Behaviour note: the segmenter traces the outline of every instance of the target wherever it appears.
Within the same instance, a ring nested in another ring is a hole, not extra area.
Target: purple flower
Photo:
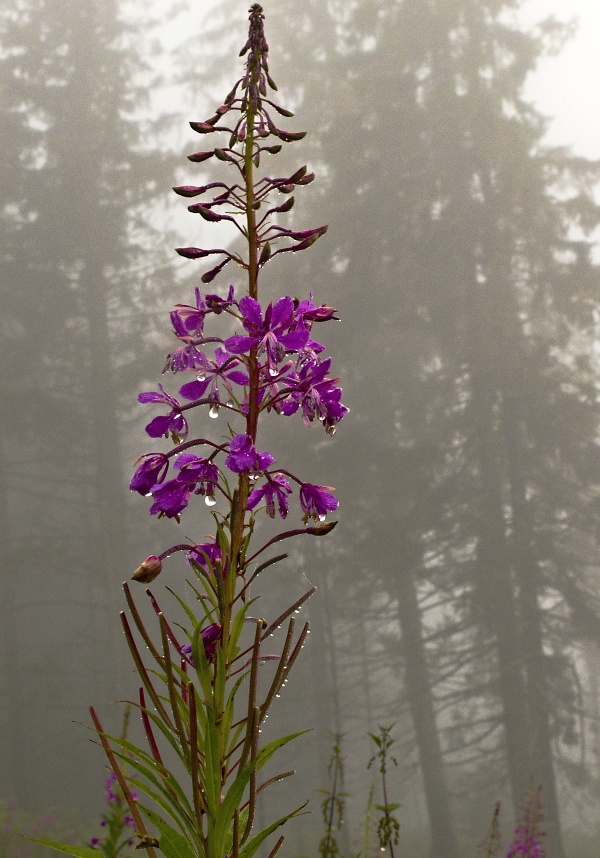
[[[187,505],[191,492],[191,488],[189,484],[182,482],[177,479],[173,479],[166,482],[155,488],[152,493],[154,498],[154,502],[150,508],[150,515],[158,514],[169,518],[176,518]]]
[[[211,311],[217,315],[221,313],[230,306],[231,306],[234,301],[234,286],[230,285],[227,298],[223,299],[219,296],[215,294],[205,294],[205,300],[206,304]]]
[[[287,379],[293,389],[291,394],[282,405],[282,411],[286,416],[294,413],[302,405],[303,422],[308,426],[316,417],[322,422],[328,434],[333,434],[336,425],[348,411],[347,407],[341,404],[341,388],[336,385],[337,379],[326,378],[332,360],[329,358],[322,362],[315,361],[305,364],[295,378]]]
[[[275,516],[275,500],[277,500],[279,512],[282,519],[285,519],[289,510],[289,501],[287,495],[291,494],[292,490],[288,481],[281,473],[272,474],[267,476],[267,482],[261,487],[252,491],[248,497],[247,508],[252,510],[264,499],[266,503],[267,514],[273,519]]]
[[[191,560],[202,567],[207,571],[213,571],[218,563],[222,561],[222,552],[218,545],[214,542],[210,542],[193,546],[186,554],[188,561]]]
[[[130,483],[130,490],[136,491],[142,495],[147,496],[155,485],[163,480],[168,468],[168,459],[164,454],[156,453],[144,455],[137,460],[138,462],[143,459],[142,463],[137,469]]]
[[[323,304],[318,307],[313,303],[312,298],[313,296],[311,292],[310,298],[298,302],[295,312],[297,320],[304,322],[322,322],[332,320],[340,321],[334,314],[338,311],[336,308]]]
[[[239,360],[218,347],[215,351],[215,359],[207,361],[206,365],[198,376],[197,380],[185,384],[181,387],[179,392],[182,397],[189,400],[202,399],[210,386],[210,391],[208,397],[212,402],[218,404],[221,400],[218,382],[220,378],[228,393],[233,397],[232,383],[244,386],[248,384],[249,378],[247,373],[234,369],[240,364]]]
[[[217,644],[221,636],[221,625],[217,623],[212,623],[201,631],[200,636],[204,645],[204,650],[208,661],[210,661],[215,657]],[[192,666],[195,666],[192,654],[192,647],[189,643],[182,646],[180,652]]]
[[[329,511],[334,511],[339,507],[339,502],[331,493],[334,487],[315,485],[307,483],[302,483],[300,490],[300,504],[303,511],[305,513],[304,518],[305,524],[310,517],[316,521],[323,521]]]
[[[242,323],[249,336],[235,335],[225,341],[225,346],[228,351],[235,354],[246,353],[254,346],[258,346],[257,354],[265,353],[268,370],[273,375],[277,374],[277,364],[283,360],[287,351],[296,352],[305,345],[310,334],[306,329],[289,331],[295,322],[294,315],[294,301],[289,297],[283,297],[274,304],[269,304],[263,317],[261,305],[254,299],[246,295],[239,303],[239,308],[242,314]]]
[[[193,335],[201,337],[203,334],[205,316],[210,311],[202,296],[198,287],[195,290],[196,305],[176,304],[176,309],[171,313],[171,317],[178,336],[182,335],[178,331],[184,331],[188,335]]]
[[[150,508],[150,514],[173,518],[177,518],[182,511],[187,505],[192,492],[205,496],[207,505],[214,505],[215,487],[218,483],[219,473],[217,466],[207,458],[198,456],[190,452],[183,452],[175,459],[174,468],[180,472],[176,477],[162,483],[157,483],[150,487],[149,492],[154,498],[154,502]]]
[[[174,463],[174,468],[180,471],[177,480],[193,486],[196,494],[205,495],[208,503],[208,499],[214,499],[214,495],[215,487],[218,483],[219,473],[217,466],[211,461],[205,457],[201,457],[189,452],[183,452],[176,459]]]
[[[171,406],[171,410],[168,415],[155,417],[145,428],[148,434],[152,437],[157,438],[163,436],[167,438],[170,432],[177,443],[187,436],[188,427],[185,418],[181,412],[181,405],[176,399],[166,392],[161,384],[159,383],[160,393],[152,391],[148,392],[143,392],[138,395],[138,401],[142,403],[152,402],[166,404]]]
[[[252,472],[254,473],[263,471],[270,465],[276,461],[266,450],[258,454],[249,435],[245,434],[238,434],[233,437],[230,443],[230,453],[226,459],[225,464],[232,471],[236,473]]]

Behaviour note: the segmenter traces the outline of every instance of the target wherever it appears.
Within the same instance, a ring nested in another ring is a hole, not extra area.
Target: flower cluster
[[[544,858],[545,852],[542,842],[545,832],[539,830],[539,824],[543,819],[541,802],[540,797],[541,787],[536,790],[529,788],[523,816],[515,828],[514,838],[506,854],[506,858]]]
[[[90,845],[100,850],[105,855],[115,858],[121,855],[124,848],[133,845],[134,841],[127,829],[135,828],[135,822],[132,816],[127,812],[127,806],[117,781],[115,773],[111,772],[104,785],[105,798],[109,807],[108,813],[102,815],[100,826],[107,830],[103,838],[91,837]],[[137,793],[132,789],[131,796],[133,800],[137,802]]]
[[[299,411],[306,426],[318,420],[331,435],[348,410],[342,403],[338,379],[329,377],[331,359],[320,360],[324,346],[312,338],[313,323],[335,319],[335,309],[326,305],[316,306],[311,298],[302,301],[285,296],[263,308],[259,302],[247,295],[236,302],[232,286],[226,299],[196,289],[194,305],[177,305],[171,314],[174,333],[181,344],[169,356],[168,365],[174,373],[186,370],[195,373],[195,379],[182,385],[177,399],[163,388],[139,394],[139,402],[166,406],[167,413],[154,417],[145,428],[151,438],[171,437],[175,445],[169,453],[153,452],[142,456],[130,485],[130,489],[154,498],[149,513],[178,519],[193,494],[203,496],[208,506],[215,505],[217,489],[230,499],[226,472],[249,475],[256,484],[248,497],[247,509],[253,510],[263,501],[269,515],[287,517],[292,488],[288,477],[300,485],[299,500],[304,517],[321,520],[339,505],[329,487],[307,483],[280,469],[272,469],[276,459],[267,451],[259,452],[248,432],[232,434],[228,443],[217,444],[205,439],[188,440],[189,427],[186,413],[199,406],[207,406],[211,417],[216,417],[221,407],[245,417],[248,413],[248,391],[252,360],[256,366],[258,411],[272,411],[287,417]],[[233,316],[244,331],[224,339],[204,336],[205,318],[211,314]],[[207,354],[206,345],[217,343],[213,355]],[[200,447],[201,455],[191,451]]]

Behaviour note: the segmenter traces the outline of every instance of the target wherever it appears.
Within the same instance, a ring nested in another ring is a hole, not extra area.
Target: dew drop
[[[205,504],[210,507],[214,506],[216,503],[216,498],[212,495],[206,495],[205,498]]]
[[[234,402],[232,399],[228,399],[230,400],[227,400],[226,404],[229,408],[233,408],[234,406]]]
[[[323,522],[326,520],[326,516],[325,514],[321,514],[318,516],[319,522]]]
[[[279,694],[278,692],[276,695],[276,698],[280,698],[281,696],[280,692]]]
[[[209,416],[214,419],[218,417],[219,411],[219,404],[213,402],[210,407],[209,412]]]
[[[204,371],[201,370],[197,373],[196,378],[197,380],[201,382],[205,380],[206,376],[204,372]]]

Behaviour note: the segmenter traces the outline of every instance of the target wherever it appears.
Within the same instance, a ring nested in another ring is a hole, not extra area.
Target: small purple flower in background
[[[170,433],[177,444],[187,436],[188,428],[185,418],[181,412],[181,404],[173,397],[164,390],[163,386],[159,383],[160,393],[152,391],[139,393],[138,398],[139,403],[160,403],[172,406],[171,411],[166,416],[157,416],[145,427],[147,434],[154,438],[168,437]]]
[[[225,461],[226,466],[232,471],[239,474],[246,472],[250,472],[254,473],[263,471],[276,461],[266,450],[258,454],[248,434],[239,434],[232,437],[230,444],[230,452]]]
[[[541,786],[536,790],[529,788],[523,816],[516,827],[514,832],[515,836],[507,852],[506,858],[545,858],[545,852],[540,839],[546,834],[538,829],[538,824],[543,820],[542,807],[540,798]]]
[[[329,511],[333,511],[337,509],[339,505],[339,501],[331,493],[333,487],[302,483],[300,490],[300,504],[304,514],[304,521],[307,522],[309,518],[319,521],[323,521]]]
[[[267,476],[267,482],[259,488],[253,490],[250,494],[246,505],[248,509],[253,510],[264,498],[266,505],[266,509],[268,514],[271,518],[275,518],[275,501],[277,500],[279,512],[282,519],[285,519],[289,510],[289,501],[287,495],[291,494],[292,490],[290,485],[286,478],[280,472]]]

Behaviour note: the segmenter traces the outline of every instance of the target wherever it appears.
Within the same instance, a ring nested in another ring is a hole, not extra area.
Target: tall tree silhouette
[[[8,772],[2,787],[19,792],[18,800],[46,802],[53,786],[57,756],[63,751],[68,762],[70,742],[63,739],[66,712],[74,714],[85,700],[115,698],[119,689],[112,672],[125,656],[117,631],[116,602],[127,556],[126,481],[121,474],[119,403],[127,378],[129,338],[141,330],[152,331],[147,321],[114,322],[138,309],[128,270],[135,253],[127,245],[131,209],[151,188],[150,157],[131,155],[137,129],[122,117],[132,109],[133,71],[140,58],[119,48],[125,37],[116,2],[58,0],[50,4],[21,0],[0,12],[0,85],[3,95],[4,150],[0,175],[3,192],[3,236],[0,248],[3,365],[2,399],[13,404],[2,416],[3,497],[9,509],[6,538],[9,546],[6,575],[13,575],[3,608],[15,631],[4,636],[3,663],[8,664],[4,700],[13,721],[30,740],[20,743],[19,778]],[[71,799],[80,802],[86,791],[74,783]],[[153,167],[167,177],[167,164],[155,157]],[[36,630],[36,648],[28,643],[32,625]],[[10,692],[16,681],[22,683],[18,694]],[[32,687],[21,680],[30,676]]]

